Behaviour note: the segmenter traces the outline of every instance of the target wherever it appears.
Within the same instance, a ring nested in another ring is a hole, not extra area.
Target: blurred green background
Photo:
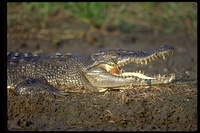
[[[54,19],[59,20],[65,22],[72,21],[81,22],[89,25],[90,29],[108,29],[112,30],[113,27],[117,27],[125,31],[137,29],[143,27],[143,29],[150,31],[157,32],[171,33],[174,32],[183,32],[187,33],[196,34],[197,30],[197,3],[193,2],[64,2],[25,2],[21,3],[11,2],[7,4],[7,24],[9,29],[16,25],[24,25],[28,22],[27,29],[30,27],[47,28],[53,22],[55,23]]]

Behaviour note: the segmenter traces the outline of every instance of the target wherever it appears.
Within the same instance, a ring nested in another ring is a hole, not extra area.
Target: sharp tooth
[[[158,56],[156,55],[153,56],[156,58],[158,58]]]
[[[161,75],[159,73],[158,78],[161,78]]]
[[[143,65],[143,61],[139,62],[142,64],[140,65]]]
[[[148,60],[150,63],[152,61],[150,57],[149,56]]]
[[[134,57],[132,60],[131,58],[131,62],[134,62],[135,61]]]
[[[146,58],[145,61],[144,59],[146,66],[148,62]]]
[[[154,61],[154,57],[152,55],[151,59]]]
[[[141,73],[141,70],[139,70],[138,73]]]
[[[120,72],[123,73],[126,71],[123,69],[121,69]]]
[[[165,60],[165,55],[162,55],[164,60]]]

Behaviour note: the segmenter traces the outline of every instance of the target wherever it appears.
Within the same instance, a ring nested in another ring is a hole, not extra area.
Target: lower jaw
[[[145,75],[140,73],[130,72],[125,72],[123,73],[118,74],[120,75],[116,75],[118,76],[126,78],[134,78],[134,80],[132,84],[133,85],[150,85],[163,84],[170,83],[174,81],[175,79],[175,74],[172,74],[168,76],[164,75],[161,76],[160,74],[156,76],[150,77],[149,77]]]

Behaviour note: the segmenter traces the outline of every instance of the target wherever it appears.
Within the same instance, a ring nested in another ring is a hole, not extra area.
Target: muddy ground
[[[54,131],[73,131],[77,130],[84,131],[92,131],[96,130],[101,131],[163,131],[192,131],[197,130],[197,38],[193,35],[182,33],[165,34],[139,31],[122,31],[118,28],[111,31],[105,30],[89,30],[87,25],[72,23],[64,23],[66,25],[48,26],[52,28],[38,29],[33,27],[28,30],[22,28],[24,26],[16,26],[8,29],[8,43],[7,47],[8,51],[32,52],[38,54],[49,55],[57,53],[65,53],[69,52],[73,54],[87,54],[94,53],[100,50],[118,48],[132,50],[144,50],[153,49],[165,44],[169,44],[176,49],[174,55],[167,57],[167,60],[159,59],[144,66],[133,64],[128,65],[126,69],[130,71],[143,70],[150,75],[157,74],[166,74],[175,73],[180,80],[173,83],[148,87],[140,86],[134,86],[130,89],[122,91],[113,91],[98,93],[90,93],[86,94],[78,93],[69,93],[67,99],[54,99],[47,94],[40,95],[21,96],[8,92],[8,122],[7,126],[8,130]]]

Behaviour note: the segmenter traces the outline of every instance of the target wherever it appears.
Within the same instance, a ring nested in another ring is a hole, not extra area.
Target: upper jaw
[[[167,56],[171,54],[173,54],[174,50],[174,48],[170,46],[166,45],[157,49],[148,51],[149,52],[141,51],[133,51],[131,52],[130,50],[129,54],[122,56],[122,58],[119,58],[116,64],[118,67],[123,66],[127,64],[132,63],[132,62],[135,63],[143,65],[147,65],[149,61],[150,62],[154,61],[157,58],[162,57],[165,61],[166,57],[164,56],[168,55]]]
[[[162,57],[165,61],[165,56],[168,55],[173,54],[173,53],[175,49],[172,47],[168,45],[165,45],[161,47],[154,50],[144,51],[136,51],[118,50],[112,50],[106,51],[92,55],[92,59],[94,60],[94,63],[86,68],[89,69],[93,67],[100,67],[106,69],[106,71],[114,75],[119,76],[138,77],[144,79],[155,79],[155,77],[149,77],[141,73],[133,72],[123,72],[118,68],[120,67],[130,63],[135,63],[143,65],[143,64],[147,65],[149,61],[150,62],[154,61],[155,58]]]
[[[165,61],[166,58],[164,57],[167,55],[173,54],[174,50],[172,47],[166,46],[164,46],[158,49],[147,52],[139,51],[132,52],[135,54],[132,54],[133,57],[137,55],[137,54],[142,56],[138,57],[132,58],[130,56],[128,57],[125,56],[119,60],[118,61],[115,65],[111,65],[104,63],[98,66],[105,68],[107,72],[108,72],[116,76],[125,77],[135,77],[143,79],[151,79],[155,80],[156,79],[160,79],[165,78],[165,79],[169,78],[170,79],[171,77],[166,77],[165,75],[161,76],[161,75],[150,77],[143,74],[145,73],[137,72],[125,72],[124,70],[120,70],[119,67],[126,65],[133,62],[134,63],[145,65],[143,64],[147,65],[149,61],[150,62],[154,61],[155,57],[156,58],[162,57]],[[130,55],[130,53],[128,54]],[[173,77],[175,76],[171,76]]]

